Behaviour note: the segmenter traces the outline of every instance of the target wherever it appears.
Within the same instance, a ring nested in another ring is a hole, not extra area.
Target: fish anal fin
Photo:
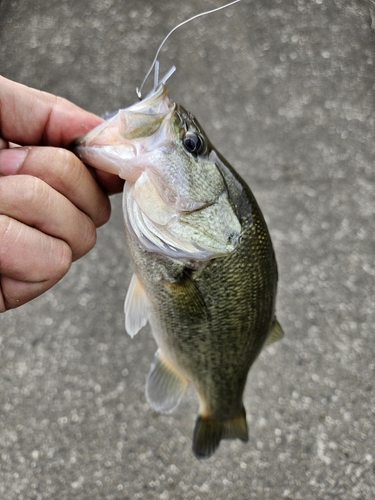
[[[146,325],[149,317],[149,302],[144,288],[136,274],[134,273],[131,280],[126,297],[124,306],[125,318],[125,328],[130,337],[134,337],[142,327]]]
[[[172,413],[179,404],[185,392],[189,382],[187,378],[182,375],[177,369],[162,353],[159,348],[156,354],[146,381],[146,397],[149,404],[155,411],[162,413]]]
[[[284,337],[284,333],[282,328],[276,318],[274,318],[274,319],[270,333],[264,345],[266,347],[280,340]]]
[[[248,432],[245,409],[243,407],[241,411],[235,418],[222,421],[209,418],[198,415],[195,426],[193,438],[193,452],[197,458],[209,458],[217,449],[222,439],[239,439],[245,442],[248,441]]]

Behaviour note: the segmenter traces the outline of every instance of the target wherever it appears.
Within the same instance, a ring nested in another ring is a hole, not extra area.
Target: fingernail
[[[28,151],[22,148],[14,148],[8,149],[0,150],[0,175],[11,175],[16,174],[22,165],[24,161]]]

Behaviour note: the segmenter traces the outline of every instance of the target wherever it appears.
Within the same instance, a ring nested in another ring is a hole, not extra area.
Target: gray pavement
[[[144,382],[156,347],[147,327],[132,340],[124,332],[123,303],[132,270],[124,246],[120,196],[114,196],[112,221],[98,231],[98,244],[91,253],[77,263],[56,287],[30,304],[0,316],[0,498],[4,500],[76,499],[206,499],[369,500],[375,498],[375,349],[374,334],[375,220],[374,187],[375,35],[371,27],[369,4],[365,1],[317,0],[245,0],[230,10],[197,21],[175,33],[160,57],[165,71],[174,63],[179,68],[168,84],[173,98],[195,113],[211,139],[251,185],[269,224],[279,262],[280,280],[277,312],[286,334],[284,340],[263,352],[251,371],[245,396],[250,434],[249,443],[225,442],[211,459],[199,463],[191,453],[191,436],[198,404],[192,390],[174,416],[160,416],[151,411],[144,399]],[[3,76],[65,97],[99,114],[131,104],[160,42],[170,28],[202,9],[202,2],[92,0],[4,1],[0,4],[0,72]],[[219,1],[206,1],[203,8],[214,8]]]

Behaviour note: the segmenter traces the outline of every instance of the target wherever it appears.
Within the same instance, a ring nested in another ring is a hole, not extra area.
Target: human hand
[[[110,214],[110,205],[108,194],[120,191],[123,183],[117,176],[88,169],[75,155],[66,149],[73,140],[86,133],[101,122],[100,118],[81,109],[64,99],[17,84],[0,76],[0,312],[20,306],[46,291],[64,276],[73,261],[79,259],[92,248],[96,240],[96,228],[108,221]]]

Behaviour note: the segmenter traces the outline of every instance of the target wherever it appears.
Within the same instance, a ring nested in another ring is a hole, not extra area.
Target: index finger
[[[6,141],[10,141],[22,145],[40,145],[66,147],[78,137],[83,135],[103,121],[101,118],[82,109],[65,99],[51,94],[33,89],[0,76],[0,136]]]

